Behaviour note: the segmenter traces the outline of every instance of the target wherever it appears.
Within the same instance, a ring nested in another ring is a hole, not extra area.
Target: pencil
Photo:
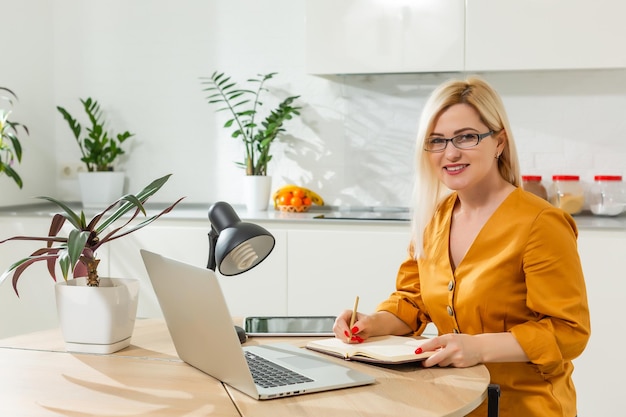
[[[352,313],[349,328],[351,333],[356,319],[358,306],[359,300],[359,296],[356,296],[356,297]]]

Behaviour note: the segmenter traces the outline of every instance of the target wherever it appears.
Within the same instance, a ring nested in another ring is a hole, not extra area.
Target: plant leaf
[[[129,234],[148,225],[160,217],[172,211],[177,204],[184,199],[184,197],[180,198],[174,203],[159,213],[143,221],[136,226],[127,230],[122,233],[118,235],[114,236],[113,235],[118,229],[115,231],[110,233],[102,239],[100,240],[101,244],[104,240],[104,242],[114,240]]]
[[[156,179],[138,193],[136,195],[136,201],[128,201],[124,203],[107,219],[95,230],[99,234],[110,225],[122,216],[135,207],[137,207],[137,202],[145,202],[151,196],[159,190],[169,179],[172,174],[168,174],[160,178]],[[145,211],[140,203],[139,206],[144,214]],[[118,202],[124,200],[126,196],[118,200]]]
[[[73,229],[69,233],[67,247],[67,252],[69,260],[69,265],[73,271],[75,265],[79,260],[81,254],[82,254],[89,239],[91,232]],[[62,263],[61,266],[63,271],[63,275],[67,280],[68,273],[68,269],[66,269]],[[65,256],[61,256],[60,261],[65,259]]]
[[[64,203],[54,198],[46,196],[39,196],[35,198],[46,200],[55,204],[61,208],[68,215],[64,217],[66,217],[68,221],[70,221],[75,228],[80,229],[85,225],[81,223],[81,218],[68,206]]]
[[[4,172],[8,177],[12,178],[19,188],[23,188],[23,182],[20,176],[19,175],[11,166],[7,165],[3,165],[4,169],[0,170],[0,172]]]

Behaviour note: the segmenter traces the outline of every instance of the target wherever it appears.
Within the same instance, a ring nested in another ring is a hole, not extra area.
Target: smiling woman
[[[471,77],[465,80],[450,80],[434,90],[424,108],[417,138],[418,164],[414,202],[416,217],[413,223],[413,240],[408,258],[400,265],[396,280],[396,291],[370,315],[359,313],[354,326],[347,327],[351,312],[347,309],[337,318],[334,334],[350,343],[360,343],[370,337],[388,334],[422,334],[429,323],[436,325],[439,335],[422,344],[420,352],[433,352],[423,363],[426,367],[437,366],[466,368],[483,362],[489,369],[492,383],[501,387],[500,416],[572,417],[576,415],[576,393],[572,383],[573,360],[583,352],[590,335],[590,323],[584,278],[577,250],[577,225],[569,214],[521,188],[518,162],[511,131],[502,102],[494,89],[480,78]],[[487,404],[482,404],[471,416],[487,415]]]

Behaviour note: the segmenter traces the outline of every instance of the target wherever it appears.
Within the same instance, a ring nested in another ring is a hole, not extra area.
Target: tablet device
[[[244,318],[243,323],[244,329],[247,335],[252,336],[334,336],[332,329],[337,316],[249,316]]]

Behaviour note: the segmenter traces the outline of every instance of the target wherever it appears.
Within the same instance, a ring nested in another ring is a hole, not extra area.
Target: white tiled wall
[[[516,142],[523,174],[540,174],[547,184],[555,174],[579,174],[583,183],[590,184],[595,174],[626,174],[626,140],[620,136],[626,131],[626,70],[593,71],[509,72],[480,74],[498,89],[506,106]],[[337,97],[344,101],[343,123],[336,124],[334,134],[323,139],[327,147],[335,147],[334,138],[343,137],[344,164],[339,181],[344,181],[347,186],[335,194],[342,202],[372,204],[405,205],[413,172],[414,140],[419,115],[426,97],[438,83],[451,77],[462,78],[468,74],[389,74],[385,75],[358,75],[330,77],[331,82],[339,84]]]

